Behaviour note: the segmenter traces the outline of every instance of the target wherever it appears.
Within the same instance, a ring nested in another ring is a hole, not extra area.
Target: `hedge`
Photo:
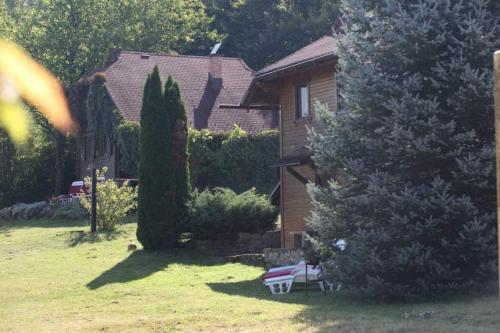
[[[233,132],[222,134],[215,134],[205,130],[200,131],[190,130],[191,174],[193,187],[200,188],[226,187],[238,192],[246,191],[254,186],[259,193],[269,194],[278,180],[278,170],[270,167],[277,162],[278,156],[279,139],[277,131],[266,131],[254,136],[248,135],[237,126]]]
[[[258,193],[269,194],[278,181],[278,169],[270,167],[278,160],[279,136],[276,130],[266,131],[253,136],[248,135],[237,126],[234,131],[227,133],[213,133],[206,129],[198,131],[193,129],[189,129],[189,144],[191,183],[194,188],[203,189],[207,188],[226,187],[238,192],[243,192],[255,186]],[[132,129],[130,123],[126,128],[122,127],[119,135],[118,146],[120,153],[120,167],[122,172],[133,178],[136,174],[138,150],[138,146],[130,142],[138,142],[139,132],[138,128]]]

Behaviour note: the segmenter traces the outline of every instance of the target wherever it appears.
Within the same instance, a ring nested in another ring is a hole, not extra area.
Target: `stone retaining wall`
[[[6,207],[0,210],[0,220],[6,221],[13,220],[17,220],[21,219],[26,220],[37,218],[47,217],[52,215],[53,211],[46,201],[39,201],[41,202],[30,203],[32,204],[20,203],[16,203],[14,206]]]
[[[304,258],[304,252],[302,249],[298,249],[266,248],[263,252],[263,259],[265,263],[268,268],[279,266],[295,265],[295,264]]]
[[[280,233],[279,231],[274,231],[270,232],[267,232],[263,234],[259,234],[239,233],[237,240],[195,240],[195,247],[199,250],[210,255],[223,256],[231,256],[240,254],[257,253],[262,253],[265,248],[278,248],[281,246]]]

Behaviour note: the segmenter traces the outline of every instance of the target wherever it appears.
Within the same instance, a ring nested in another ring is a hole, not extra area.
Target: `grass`
[[[135,241],[135,225],[131,223],[121,226],[116,234],[89,236],[85,222],[54,222],[42,220],[30,222],[21,221],[0,227],[0,332],[286,332],[467,332],[500,332],[500,313],[498,300],[494,295],[436,303],[382,305],[352,301],[338,294],[323,295],[319,292],[312,292],[306,297],[304,292],[299,290],[288,295],[273,296],[258,282],[263,268],[231,263],[192,252],[166,253],[127,252],[127,245]],[[431,319],[424,319],[417,315],[425,311],[435,311]],[[403,318],[406,312],[409,318]]]

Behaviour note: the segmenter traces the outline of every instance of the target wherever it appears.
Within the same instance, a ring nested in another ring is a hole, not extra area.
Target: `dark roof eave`
[[[329,53],[320,56],[308,59],[298,62],[283,66],[264,72],[257,72],[255,78],[255,79],[259,80],[266,81],[272,80],[292,70],[303,69],[320,64],[335,60],[339,59],[338,58],[337,54],[333,53]],[[271,76],[271,78],[267,77]]]
[[[241,106],[249,107],[251,105],[250,102],[257,88],[257,82],[267,81],[271,81],[279,78],[286,75],[291,71],[302,69],[306,69],[317,65],[326,63],[330,61],[338,61],[338,56],[334,53],[331,53],[324,55],[299,62],[285,66],[277,68],[273,70],[261,73],[257,72],[251,83],[249,88],[242,99]]]

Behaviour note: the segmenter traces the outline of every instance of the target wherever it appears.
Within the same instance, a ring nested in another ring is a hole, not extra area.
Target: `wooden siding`
[[[318,121],[315,110],[316,102],[326,104],[331,111],[336,111],[337,105],[337,99],[335,73],[335,68],[333,63],[310,71],[299,73],[282,80],[280,96],[281,114],[281,134],[280,157],[290,154],[307,144],[307,128],[312,126],[321,129],[322,125]],[[282,247],[291,249],[294,245],[294,234],[305,230],[305,218],[309,215],[311,207],[310,199],[304,185],[284,168],[281,169],[282,199]],[[306,119],[296,119],[296,98],[295,94],[297,85],[307,82],[309,86],[310,104],[310,117]],[[300,174],[312,182],[316,182],[314,170],[309,166],[294,167]]]

